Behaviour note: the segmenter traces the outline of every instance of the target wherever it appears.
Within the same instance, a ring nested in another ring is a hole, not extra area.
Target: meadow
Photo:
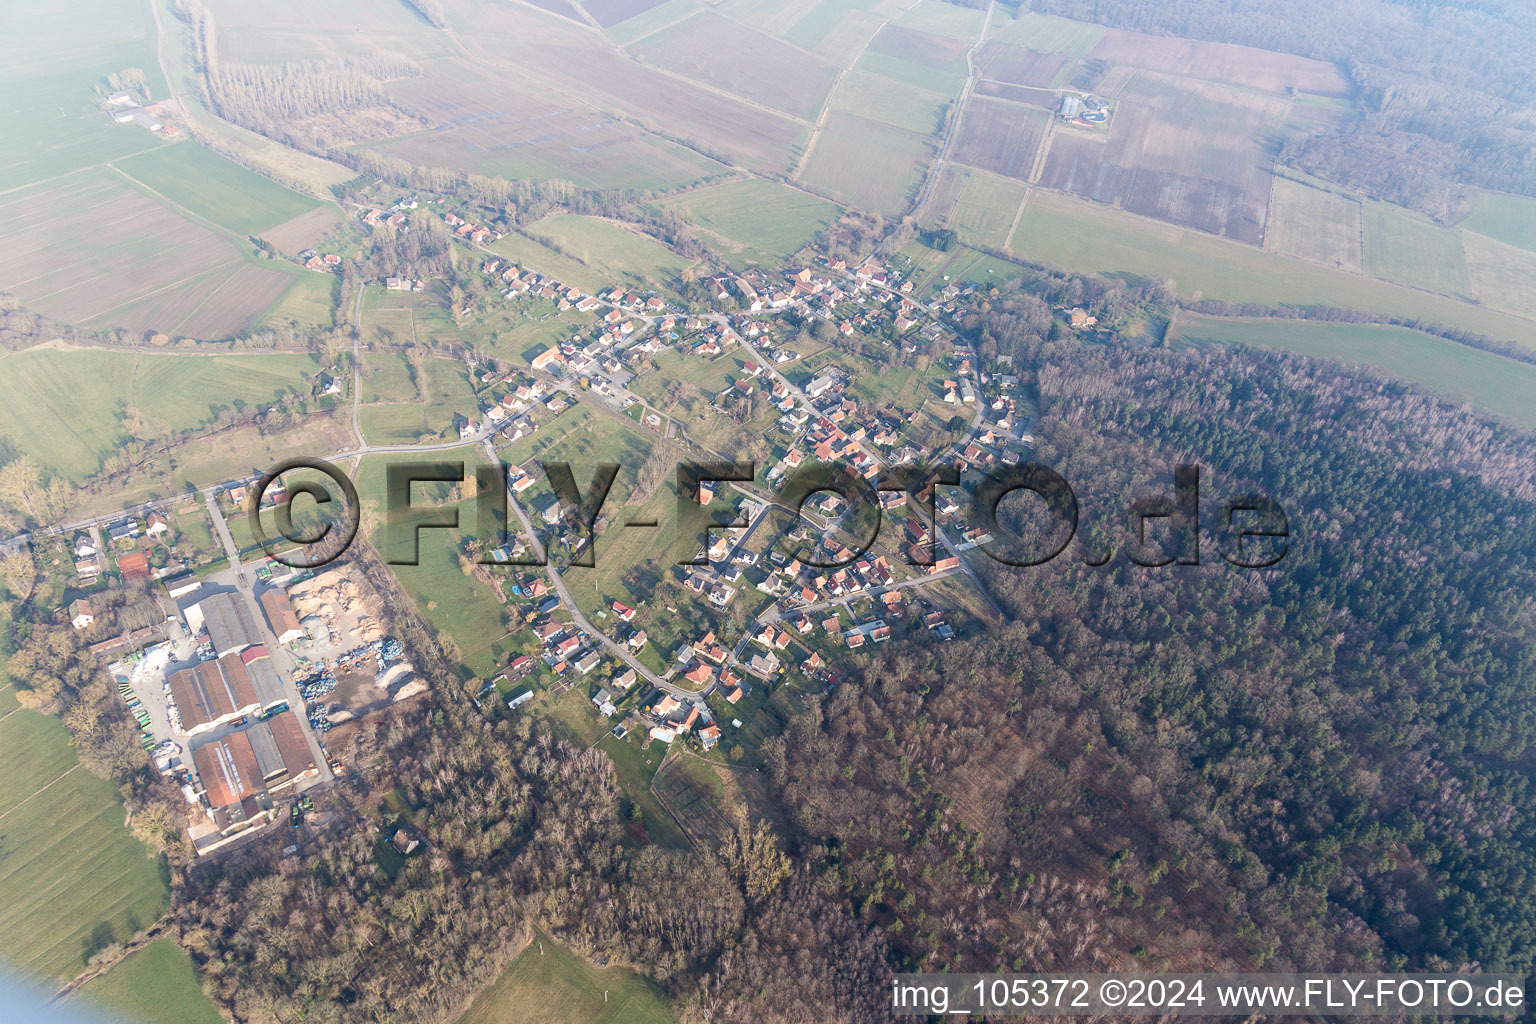
[[[675,820],[658,801],[651,788],[656,774],[670,747],[652,740],[642,749],[648,738],[641,732],[629,735],[622,739],[611,736],[611,729],[597,744],[607,754],[614,767],[616,779],[625,798],[641,809],[645,836],[651,843],[675,849],[685,849],[688,845],[687,838]]]
[[[1498,193],[1483,192],[1477,195],[1471,213],[1460,225],[1467,229],[1527,250],[1536,251],[1536,198]]]
[[[317,358],[307,355],[154,355],[98,350],[32,350],[0,356],[0,370],[10,386],[10,400],[0,406],[0,439],[20,453],[32,455],[40,465],[78,483],[101,468],[102,461],[126,439],[155,440],[214,421],[220,410],[264,404],[289,393],[309,393],[304,377],[320,371]]]
[[[809,243],[819,233],[834,222],[841,212],[839,207],[823,199],[785,185],[756,178],[750,178],[689,192],[658,205],[683,211],[695,225],[716,237],[705,239],[713,250],[737,269],[752,261],[772,268]]]
[[[1444,294],[1467,297],[1472,291],[1467,269],[1467,261],[1459,232],[1447,230],[1405,210],[1377,202],[1367,202],[1364,206],[1364,268],[1367,273],[1391,281]]]
[[[1265,239],[1265,247],[1278,253],[1355,272],[1362,272],[1362,205],[1359,200],[1334,192],[1312,187],[1283,177],[1275,177]]]
[[[1536,366],[1465,346],[1406,328],[1297,321],[1223,318],[1181,314],[1169,340],[1184,345],[1239,344],[1282,349],[1313,357],[1366,364],[1458,401],[1462,400],[1530,429],[1536,429],[1536,410],[1530,399],[1536,392]]]
[[[1036,190],[1029,198],[1010,247],[1021,256],[1078,271],[1169,277],[1178,295],[1277,305],[1324,305],[1426,319],[1536,348],[1536,322],[1388,283],[1341,272],[1057,194]]]
[[[134,1024],[222,1024],[223,1018],[202,989],[190,959],[173,938],[165,937],[156,940],[136,951],[105,974],[85,984],[71,1000],[79,1004],[85,1004]]]
[[[239,236],[254,236],[318,208],[318,201],[287,189],[195,143],[182,142],[112,162],[115,168],[195,215]]]
[[[946,109],[952,97],[869,72],[849,70],[830,97],[831,108],[926,135],[936,135],[940,129]]]
[[[888,216],[900,216],[906,209],[935,150],[932,140],[916,133],[840,111],[831,111],[800,178],[807,184],[837,200]]]
[[[1530,317],[1536,317],[1536,252],[1518,247],[1469,231],[1461,231],[1460,235],[1472,290],[1478,299],[1485,304]]]
[[[547,938],[538,935],[491,986],[480,993],[458,1024],[668,1024],[675,1019],[667,999],[655,983],[631,971],[619,967],[596,968]]]
[[[456,415],[478,421],[478,406],[466,366],[458,360],[441,357],[427,357],[408,368],[402,380],[400,357],[389,358],[384,353],[369,353],[369,367],[380,367],[379,376],[371,377],[365,386],[380,396],[360,408],[359,417],[365,438],[372,444],[410,443],[424,437],[457,437],[454,425]]]
[[[115,785],[88,772],[76,762],[67,733],[58,719],[25,709],[14,709],[0,721],[0,904],[0,959],[17,971],[47,982],[63,982],[78,973],[92,954],[109,943],[124,941],[159,918],[169,904],[167,878],[150,851],[124,828],[125,810]]]
[[[692,261],[683,258],[659,242],[619,225],[599,218],[573,214],[556,214],[530,224],[526,232],[536,238],[548,238],[564,252],[595,270],[610,284],[626,280],[662,287],[675,280],[683,269],[692,265]]]
[[[362,528],[383,559],[410,557],[409,529],[393,532],[390,524],[408,525],[415,519],[457,509],[458,529],[423,529],[419,534],[418,565],[391,565],[391,570],[416,605],[421,617],[454,646],[459,661],[471,677],[489,677],[499,663],[492,646],[507,634],[501,605],[489,586],[465,571],[460,561],[461,546],[478,532],[478,506],[473,498],[426,510],[427,502],[445,498],[451,489],[446,485],[417,484],[412,487],[413,501],[421,510],[389,517],[384,514],[385,467],[402,460],[425,462],[464,462],[466,479],[485,461],[482,448],[470,445],[461,449],[416,457],[398,455],[366,457],[353,477],[363,506]]]
[[[1006,249],[1019,210],[1028,192],[1027,185],[980,171],[961,168],[949,168],[946,177],[952,188],[952,205],[945,219],[945,226],[956,231],[963,240],[994,249]]]
[[[1106,30],[1101,26],[1033,12],[1025,12],[1010,20],[1001,12],[993,18],[991,37],[997,41],[1019,45],[1040,52],[1061,54],[1071,58],[1085,57],[1096,46]]]

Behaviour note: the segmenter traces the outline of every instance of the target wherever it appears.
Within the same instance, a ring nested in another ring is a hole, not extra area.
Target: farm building
[[[195,633],[200,626],[206,627],[216,655],[221,656],[238,652],[255,643],[259,634],[249,607],[238,595],[227,592],[210,596],[188,609],[187,616],[189,625]]]
[[[318,775],[309,746],[303,735],[296,716],[292,711],[283,711],[265,722],[254,725],[247,731],[259,768],[264,788],[269,792],[281,791],[304,779]]]
[[[286,700],[283,690],[282,681],[265,645],[256,645],[240,652],[239,657],[249,675],[256,698],[262,708],[268,708]]]
[[[280,590],[270,589],[263,592],[259,597],[259,601],[273,633],[280,644],[286,644],[303,637],[304,633],[293,607],[286,594]]]
[[[217,810],[232,807],[262,791],[260,768],[250,740],[245,733],[234,733],[223,739],[204,744],[193,751],[193,759],[202,786],[211,807]]]
[[[183,731],[195,734],[256,711],[260,704],[245,664],[235,655],[226,655],[216,660],[209,660],[176,672],[170,678],[171,693],[181,717]]]

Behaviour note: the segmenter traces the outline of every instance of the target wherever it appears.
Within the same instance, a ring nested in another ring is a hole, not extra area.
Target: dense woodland
[[[1459,212],[1458,182],[1536,196],[1536,134],[1530,115],[1536,99],[1536,76],[1531,75],[1531,55],[1536,52],[1536,21],[1526,0],[1484,0],[1473,4],[1437,0],[1297,0],[1279,5],[1261,0],[1026,0],[1026,8],[1142,32],[1254,46],[1340,63],[1355,85],[1357,110],[1345,131],[1314,136],[1287,145],[1281,159],[1307,171],[1445,220]]]

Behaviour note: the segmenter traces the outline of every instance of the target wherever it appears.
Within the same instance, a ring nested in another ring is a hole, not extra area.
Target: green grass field
[[[366,352],[363,357],[359,388],[361,401],[366,404],[385,402],[411,402],[418,398],[419,392],[410,363],[406,356],[393,352]]]
[[[95,87],[103,76],[134,66],[146,71],[153,96],[164,98],[167,92],[155,58],[153,19],[147,5],[125,5],[109,0],[74,0],[66,14],[53,5],[7,9],[6,31],[0,35],[0,108],[7,112],[0,130],[0,192],[164,145],[140,126],[112,124],[98,112]]]
[[[296,277],[294,283],[267,315],[268,320],[291,320],[300,324],[327,327],[334,325],[335,286],[337,278],[311,273]]]
[[[249,355],[227,356],[151,355],[97,350],[61,351],[32,350],[0,357],[0,371],[9,386],[10,400],[0,406],[0,439],[44,466],[77,483],[99,470],[103,459],[127,439],[153,440],[213,421],[219,410],[267,403],[284,394],[310,390],[302,378],[321,369],[315,358],[305,355]]]
[[[1459,232],[1437,226],[1404,210],[1376,202],[1367,202],[1364,207],[1364,239],[1363,258],[1366,273],[1388,280],[1440,293],[1465,297],[1471,294],[1466,258]]]
[[[1021,204],[1028,192],[1028,186],[1021,182],[989,174],[979,170],[955,168],[960,177],[954,203],[946,223],[948,227],[954,229],[964,241],[996,249],[1006,249]]]
[[[676,849],[687,848],[687,839],[675,820],[658,801],[651,790],[652,780],[669,749],[668,745],[653,740],[642,750],[642,743],[647,737],[643,731],[630,734],[621,740],[612,736],[611,731],[599,742],[599,748],[607,754],[614,766],[616,778],[624,797],[641,809],[643,827],[650,842]]]
[[[168,887],[157,863],[124,826],[124,808],[116,787],[78,765],[63,725],[55,718],[20,708],[0,722],[0,902],[0,959],[10,968],[47,982],[62,982],[79,972],[90,955],[112,941],[124,941],[156,920],[168,906]]]
[[[1469,231],[1462,231],[1461,236],[1473,292],[1485,304],[1536,318],[1536,253]]]
[[[722,184],[671,198],[661,205],[685,212],[696,225],[718,238],[706,238],[706,242],[729,263],[738,268],[752,262],[773,267],[810,242],[813,237],[835,221],[841,211],[835,204],[785,185],[756,178]]]
[[[124,1021],[139,1024],[221,1024],[223,1019],[212,1002],[203,992],[189,956],[168,936],[152,942],[112,968],[108,973],[84,985],[74,998],[79,1002],[109,1013]]]
[[[1179,317],[1174,340],[1181,345],[1240,344],[1283,349],[1314,357],[1364,363],[1459,400],[1464,400],[1528,428],[1536,428],[1536,408],[1530,400],[1536,393],[1536,366],[1460,345],[1444,339],[1403,328],[1299,321],[1230,319],[1183,314]]]
[[[427,436],[457,436],[453,429],[456,414],[478,420],[477,404],[466,366],[457,360],[435,357],[422,359],[419,372],[422,378],[414,381],[410,369],[401,367],[404,358],[383,353],[373,353],[368,356],[369,364],[383,367],[381,373],[364,381],[365,400],[369,391],[398,397],[373,399],[379,404],[364,405],[360,411],[360,422],[366,439],[373,444],[409,443]]]
[[[964,40],[968,42],[975,40],[980,33],[984,19],[984,13],[981,9],[964,7],[938,0],[921,0],[918,4],[897,18],[894,23],[907,28]]]
[[[677,255],[661,243],[613,223],[598,218],[572,214],[558,214],[532,223],[527,230],[533,236],[552,239],[561,250],[603,275],[605,283],[617,283],[622,280],[646,282],[656,286],[665,286],[692,262]],[[536,263],[529,264],[542,272],[558,274],[553,268],[546,270]]]
[[[831,96],[832,108],[926,135],[936,135],[940,129],[945,110],[952,97],[881,75],[854,70],[847,73]]]
[[[802,181],[842,202],[893,217],[905,212],[929,160],[935,155],[931,140],[916,133],[840,111],[832,111],[802,173]]]
[[[493,252],[512,262],[553,277],[568,285],[577,287],[588,293],[616,283],[606,275],[606,269],[585,264],[571,257],[556,251],[531,238],[512,232],[488,246]]]
[[[1023,46],[1039,52],[1058,53],[1073,58],[1085,57],[1098,42],[1105,29],[1101,26],[1033,12],[1026,12],[1011,21],[1001,15],[993,17],[992,38],[1004,42]]]
[[[1325,305],[1421,318],[1536,347],[1536,323],[1496,311],[1291,259],[1234,242],[1178,228],[1088,202],[1035,189],[1026,205],[1010,247],[1022,257],[1052,263],[1070,270],[1170,277],[1179,295],[1268,304]]]
[[[195,143],[183,142],[112,162],[114,166],[137,181],[189,211],[239,236],[253,236],[318,207],[317,200],[291,191]]]
[[[1362,272],[1362,204],[1357,199],[1278,177],[1274,180],[1265,247],[1275,252],[1356,272]]]
[[[956,96],[963,86],[966,78],[963,61],[946,67],[939,67],[871,49],[864,52],[855,65],[856,70],[867,72],[918,88],[947,96]]]
[[[1484,192],[1477,195],[1471,214],[1462,223],[1461,227],[1527,250],[1536,251],[1536,197]]]
[[[480,993],[458,1024],[668,1024],[675,1019],[665,995],[655,983],[623,968],[596,968],[547,938],[539,936],[490,987]]]
[[[424,620],[453,643],[468,673],[479,678],[490,675],[496,663],[491,647],[505,634],[501,605],[489,586],[464,571],[459,558],[462,542],[478,533],[477,510],[473,498],[452,505],[398,517],[401,522],[457,507],[460,522],[457,530],[427,529],[420,531],[418,565],[392,565],[391,570],[416,604]],[[415,461],[464,461],[466,478],[485,462],[482,448],[468,446],[448,452],[410,456],[373,456],[365,459],[354,479],[363,505],[363,526],[372,543],[385,559],[410,557],[409,532],[404,542],[396,547],[384,515],[385,465],[404,459]],[[446,495],[447,486],[418,484],[412,487],[413,501],[420,506],[434,495]]]

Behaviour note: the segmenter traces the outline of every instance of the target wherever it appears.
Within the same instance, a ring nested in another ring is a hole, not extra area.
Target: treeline
[[[1530,74],[1530,54],[1536,51],[1536,25],[1524,0],[1489,0],[1469,5],[1430,0],[1410,5],[1389,0],[1305,0],[1281,5],[1249,0],[1029,0],[1034,10],[1143,32],[1249,45],[1339,63],[1353,81],[1357,111],[1343,136],[1323,134],[1288,149],[1283,158],[1301,169],[1444,219],[1460,211],[1453,198],[1458,183],[1536,196],[1536,138],[1525,112],[1536,98],[1536,78]]]

